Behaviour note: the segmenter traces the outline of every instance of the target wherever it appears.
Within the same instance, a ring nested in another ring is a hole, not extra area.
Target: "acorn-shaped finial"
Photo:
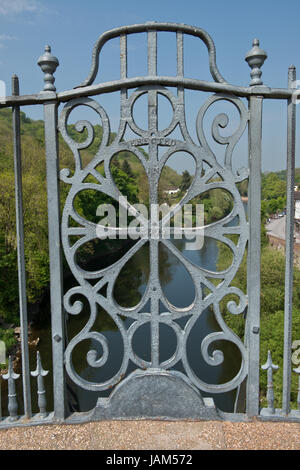
[[[43,91],[56,91],[54,84],[55,79],[53,75],[59,63],[58,59],[54,56],[52,55],[51,51],[51,47],[48,45],[46,45],[44,54],[38,59],[38,64],[41,68],[45,75],[44,76],[44,80],[45,84],[44,85]]]
[[[262,85],[263,83],[261,79],[262,72],[260,69],[264,63],[267,57],[267,53],[259,47],[259,39],[253,39],[252,49],[246,54],[245,59],[252,70],[250,74],[251,78],[250,86],[258,85]]]

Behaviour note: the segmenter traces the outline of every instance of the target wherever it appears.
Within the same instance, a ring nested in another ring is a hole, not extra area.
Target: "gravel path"
[[[110,421],[71,425],[57,425],[22,427],[4,430],[0,430],[0,449],[60,450],[64,449],[71,450],[207,450],[219,450],[223,449],[232,450],[300,450],[300,424],[294,423],[277,423],[265,422],[237,423],[212,421],[208,422],[191,422],[183,421],[178,422],[146,421]]]

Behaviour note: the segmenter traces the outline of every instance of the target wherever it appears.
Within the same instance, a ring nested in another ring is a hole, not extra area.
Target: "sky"
[[[93,46],[100,34],[115,27],[149,21],[179,22],[199,27],[208,32],[215,42],[219,71],[228,82],[236,85],[247,86],[250,80],[250,70],[244,59],[246,53],[251,48],[253,39],[258,37],[261,47],[267,52],[268,57],[262,69],[264,84],[276,88],[287,87],[287,69],[292,63],[298,68],[300,77],[300,0],[288,0],[284,2],[275,0],[247,1],[241,0],[215,1],[189,0],[126,0],[84,0],[0,0],[0,78],[6,85],[6,93],[10,95],[11,76],[15,73],[19,76],[21,94],[37,93],[43,88],[43,75],[37,64],[38,57],[43,54],[45,44],[50,44],[54,55],[59,59],[60,64],[55,74],[57,91],[68,90],[81,83],[89,73]],[[263,170],[280,170],[286,168],[286,105],[284,101],[265,100],[263,120]],[[185,76],[210,80],[206,50],[201,41],[189,37],[185,43]],[[114,39],[104,52],[100,64],[100,70],[95,83],[118,78],[119,68],[117,43]],[[173,53],[175,49],[171,40],[165,32],[159,36],[159,73],[172,76],[174,68]],[[139,42],[128,42],[129,56],[129,74],[145,73],[145,36]],[[191,136],[195,136],[195,119],[202,101],[187,93],[187,99],[189,115],[188,120],[191,124]],[[113,129],[117,127],[119,101],[115,96],[103,101],[111,115]],[[42,119],[42,106],[29,106],[22,109],[33,119]],[[246,158],[246,136],[244,136],[234,158],[244,163]],[[300,135],[297,131],[297,143],[296,166],[300,167]],[[167,107],[162,105],[162,120],[166,119]],[[296,114],[300,123],[299,105]],[[137,119],[140,112],[137,107]]]

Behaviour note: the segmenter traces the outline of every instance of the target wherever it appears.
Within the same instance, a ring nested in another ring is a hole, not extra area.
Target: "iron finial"
[[[15,74],[13,74],[12,77],[12,95],[14,96],[18,96],[19,94],[19,79],[17,75]]]
[[[38,395],[38,404],[40,412],[41,417],[45,417],[47,416],[46,407],[46,393],[44,385],[44,377],[50,372],[43,369],[39,351],[37,351],[37,356],[36,367],[35,371],[31,371],[31,376],[36,377],[37,377]]]
[[[246,54],[245,59],[252,70],[250,74],[251,78],[250,86],[260,85],[264,84],[261,79],[262,72],[260,69],[264,63],[267,57],[267,53],[259,47],[259,39],[253,39],[252,49]]]
[[[273,378],[273,370],[278,370],[278,366],[273,363],[270,350],[269,352],[268,350],[268,357],[266,363],[260,367],[264,370],[267,370],[267,393],[268,409],[271,413],[275,413],[274,404],[274,399]]]
[[[20,374],[15,373],[13,367],[13,365],[12,356],[9,356],[8,363],[8,371],[7,373],[3,375],[3,379],[8,381],[8,409],[10,417],[10,421],[14,421],[17,419],[18,411],[17,395],[16,393],[15,382],[20,376]]]
[[[59,64],[59,63],[58,59],[54,56],[52,55],[51,51],[51,47],[48,45],[46,45],[44,54],[38,59],[38,64],[41,68],[45,75],[44,76],[44,80],[45,84],[43,90],[44,91],[56,91],[56,86],[55,88],[54,83],[55,79],[53,75],[55,71]]]

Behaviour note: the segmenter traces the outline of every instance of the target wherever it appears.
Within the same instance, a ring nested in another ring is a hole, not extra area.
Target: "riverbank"
[[[33,304],[27,304],[28,318],[28,345],[30,350],[34,352],[39,344],[40,339],[38,335],[39,328],[45,321],[50,323],[50,286],[47,284],[40,298]],[[122,245],[119,244],[117,249],[108,251],[109,253],[104,254],[103,251],[94,253],[94,255],[90,256],[84,264],[86,266],[97,263],[97,267],[103,266],[107,261],[108,256],[112,262],[117,259],[134,244],[134,240],[122,240]],[[4,321],[2,321],[1,327],[5,329],[11,328],[14,333],[15,343],[10,349],[6,351],[6,356],[12,356],[14,370],[19,374],[21,367],[21,334],[20,326],[13,324],[9,324]],[[72,272],[67,268],[63,268],[63,280],[64,284],[69,283],[73,278]],[[7,374],[7,365],[2,364],[0,367],[0,375]]]
[[[164,292],[170,302],[179,308],[184,308],[193,302],[195,295],[194,285],[183,264],[179,262],[168,250],[161,250],[160,255],[161,262],[159,268]],[[132,298],[137,305],[148,284],[147,269],[149,262],[149,247],[145,246],[137,252],[125,266],[118,278],[119,290],[115,291],[116,298],[123,298],[125,303]],[[189,359],[193,365],[194,372],[209,383],[223,383],[228,381],[238,372],[240,365],[240,359],[229,341],[223,347],[225,358],[224,365],[217,367],[208,367],[203,358],[199,358],[197,348],[190,348]],[[122,345],[118,328],[104,310],[97,316],[93,329],[104,334],[110,340],[111,361],[109,366],[113,369],[123,355]],[[41,307],[40,312],[41,320],[48,319],[47,324],[37,325],[32,332],[41,339],[37,348],[40,352],[44,369],[52,371],[51,345],[50,304],[45,302]],[[97,349],[97,344],[81,344],[73,359],[76,363],[78,372],[82,377],[99,383],[103,382],[106,378],[102,368],[90,368],[85,359],[89,349]],[[218,254],[218,246],[214,239],[208,238],[202,250],[188,252],[189,260],[211,271],[215,271]],[[193,329],[193,338],[207,335],[218,329],[214,316],[208,308],[202,314]],[[79,316],[68,316],[67,327],[68,339],[74,337],[86,324],[90,315],[88,308],[84,308]],[[97,398],[97,394],[77,388],[76,393],[78,400],[77,411],[87,411],[94,408]],[[176,340],[167,329],[161,329],[161,353],[163,358],[171,357],[176,346]],[[223,394],[219,394],[215,397],[216,405],[221,409],[229,412],[233,411],[236,396],[234,390]],[[147,354],[150,338],[148,332],[141,330],[135,336],[135,342],[134,346],[136,353],[142,357]],[[48,409],[52,411],[52,386],[50,373],[45,377],[47,394]],[[35,370],[36,353],[32,349],[30,356],[30,370]],[[21,381],[19,379],[16,383],[18,397],[22,395]],[[65,284],[65,288],[71,288],[75,281],[70,278]],[[178,249],[184,249],[184,241],[176,241]],[[3,403],[3,414],[7,416],[7,407]],[[130,365],[127,373],[132,372],[134,366]],[[32,389],[32,396],[36,397],[36,391]],[[110,394],[109,389],[101,394]],[[95,260],[95,264],[99,267],[99,262]],[[178,368],[184,373],[179,363]],[[106,264],[112,260],[105,259]],[[36,385],[34,380],[31,385]],[[127,251],[128,247],[123,249]]]
[[[57,425],[22,427],[4,430],[0,430],[0,449],[13,450],[151,450],[300,450],[300,425],[296,423],[285,423],[263,422],[258,421],[238,423],[215,421],[198,421],[194,422],[180,421],[167,422],[159,421],[139,420],[141,421],[110,421],[71,425]]]

